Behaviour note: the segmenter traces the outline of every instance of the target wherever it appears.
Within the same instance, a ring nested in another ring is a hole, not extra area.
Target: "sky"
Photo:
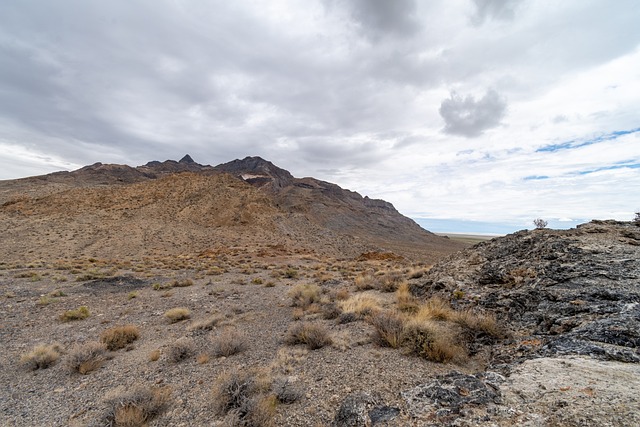
[[[631,220],[640,206],[640,9],[636,0],[264,0],[114,0],[4,1],[0,15],[0,180],[76,169],[95,162],[140,165],[152,160],[179,159],[188,152],[197,163],[213,165],[248,156],[261,156],[299,177],[310,176],[392,203],[401,212],[432,231],[500,234],[531,227],[533,218],[544,218],[553,228],[565,228],[594,219]]]

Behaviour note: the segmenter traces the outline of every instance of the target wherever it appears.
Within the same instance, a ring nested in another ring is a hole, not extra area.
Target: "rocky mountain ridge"
[[[295,178],[288,172],[259,157],[249,157],[214,167],[198,164],[187,154],[179,161],[153,161],[138,167],[97,163],[71,172],[58,172],[43,176],[0,182],[0,213],[7,228],[5,251],[17,255],[21,254],[20,245],[33,239],[34,252],[44,256],[49,247],[67,248],[62,252],[69,256],[117,256],[120,249],[128,255],[168,254],[183,251],[204,251],[213,246],[256,246],[284,245],[292,250],[342,257],[355,257],[366,251],[390,251],[406,257],[434,261],[443,255],[461,249],[461,245],[425,231],[413,221],[403,216],[388,202],[371,199],[333,184],[311,178]],[[47,229],[40,232],[33,224],[46,224]]]

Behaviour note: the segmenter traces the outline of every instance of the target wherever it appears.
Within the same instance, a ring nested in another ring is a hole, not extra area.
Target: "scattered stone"
[[[476,411],[467,409],[472,406],[478,408],[486,414],[486,409],[500,403],[501,395],[499,384],[506,380],[501,375],[491,372],[469,375],[453,371],[448,374],[441,376],[429,383],[423,384],[401,393],[402,397],[406,402],[409,415],[414,418],[421,419],[429,419],[436,417],[442,422],[470,415],[477,417]]]

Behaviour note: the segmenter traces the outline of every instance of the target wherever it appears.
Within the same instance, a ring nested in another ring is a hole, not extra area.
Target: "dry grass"
[[[320,302],[321,298],[321,291],[320,287],[314,284],[300,284],[293,287],[288,293],[289,297],[292,298],[292,306],[296,307],[305,308],[316,302]]]
[[[344,288],[340,288],[335,294],[335,299],[340,301],[347,300],[350,296],[348,289]]]
[[[285,337],[285,342],[290,345],[304,344],[311,350],[319,349],[332,343],[331,337],[327,329],[322,325],[315,323],[306,323],[297,323],[290,327]]]
[[[60,346],[56,344],[50,345],[39,345],[35,347],[28,353],[22,356],[20,360],[21,364],[27,369],[32,370],[45,369],[55,364],[61,355],[61,350]]]
[[[468,310],[466,311],[458,312],[455,322],[474,334],[485,334],[494,338],[502,338],[508,335],[504,327],[498,324],[496,318],[492,315],[478,313]]]
[[[365,273],[357,276],[354,280],[354,285],[358,291],[363,291],[373,289],[377,286],[376,285],[377,281],[374,275],[370,273]]]
[[[419,304],[418,300],[414,297],[410,290],[409,283],[405,282],[400,285],[396,292],[396,296],[397,304],[398,309],[404,312],[415,312],[418,310]]]
[[[421,320],[431,320],[454,321],[458,318],[458,313],[451,307],[449,303],[442,299],[437,297],[432,297],[419,306],[418,310],[415,316],[416,319]]]
[[[212,395],[214,408],[218,414],[225,415],[224,426],[244,426],[248,427],[271,426],[275,405],[264,394],[270,387],[271,378],[261,378],[255,370],[248,370],[242,371],[234,370],[220,376],[215,382]]]
[[[279,377],[273,381],[272,388],[275,395],[279,402],[285,404],[289,404],[293,403],[301,398],[303,394],[301,389],[293,382],[290,379],[290,377]]]
[[[345,300],[338,303],[339,306],[344,313],[353,313],[360,317],[363,317],[375,314],[377,312],[381,309],[381,303],[379,298],[373,296],[362,294],[357,294]]]
[[[79,320],[85,319],[90,316],[90,312],[87,306],[82,306],[76,309],[66,311],[59,316],[59,319],[64,322]]]
[[[198,364],[205,364],[209,362],[210,361],[210,357],[208,354],[204,353],[201,353],[196,356],[196,360]]]
[[[190,279],[184,279],[180,280],[175,280],[171,282],[171,286],[174,287],[186,287],[193,286],[194,284],[194,282]]]
[[[149,360],[153,362],[158,361],[161,355],[161,351],[158,349],[151,351],[149,355]]]
[[[164,315],[171,323],[176,323],[183,320],[189,319],[191,314],[190,309],[182,307],[177,307],[179,308],[174,308],[167,311]]]
[[[226,357],[243,352],[249,347],[247,338],[245,334],[233,328],[225,328],[221,333],[212,339],[212,353],[217,357]]]
[[[174,342],[169,348],[167,354],[168,360],[173,363],[179,363],[193,356],[195,351],[193,342],[187,339],[181,338]]]
[[[400,287],[402,283],[406,283],[403,275],[401,271],[394,270],[396,271],[388,271],[378,277],[376,282],[375,287],[382,292],[394,292]]]
[[[171,393],[169,388],[165,387],[163,388],[139,388],[111,399],[107,404],[111,407],[105,417],[104,424],[108,426],[121,427],[139,427],[146,426],[148,422],[160,415],[167,407],[169,403]]]
[[[126,325],[122,326],[117,326],[106,330],[102,333],[100,338],[102,343],[106,346],[108,350],[113,351],[124,348],[138,339],[140,335],[138,327],[134,325]]]
[[[89,342],[84,344],[75,346],[69,353],[67,361],[68,366],[71,370],[84,375],[101,367],[107,359],[107,349],[105,345],[99,342]]]
[[[467,350],[460,342],[459,335],[449,327],[438,322],[430,321],[421,321],[416,319],[412,319],[405,324],[402,339],[402,343],[411,353],[435,362],[463,362],[467,357]]]
[[[385,347],[397,348],[401,346],[405,322],[403,317],[396,313],[388,311],[382,311],[372,316],[371,322],[375,329],[374,340],[378,345]]]
[[[212,330],[225,319],[223,316],[218,314],[214,314],[205,319],[200,320],[195,322],[187,328],[191,331],[205,331]]]

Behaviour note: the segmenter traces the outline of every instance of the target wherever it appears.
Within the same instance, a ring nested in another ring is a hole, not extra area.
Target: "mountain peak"
[[[189,154],[186,154],[183,158],[179,160],[179,163],[192,163],[190,164],[196,163],[191,157]]]
[[[216,170],[237,176],[250,183],[257,186],[261,186],[268,183],[272,183],[276,187],[282,187],[292,182],[294,178],[291,173],[278,167],[271,162],[257,156],[248,156],[241,160],[237,159],[230,162],[219,165],[215,167]]]

